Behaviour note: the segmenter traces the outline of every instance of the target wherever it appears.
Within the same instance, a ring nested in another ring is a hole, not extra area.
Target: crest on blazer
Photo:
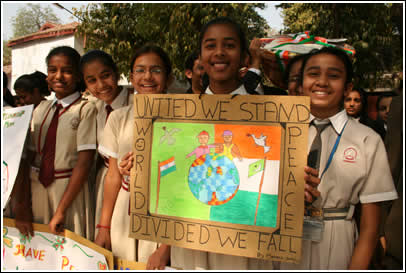
[[[351,147],[350,147],[344,150],[344,161],[347,162],[351,163],[355,163],[357,156],[357,150],[355,148]]]
[[[71,126],[73,130],[77,130],[79,125],[80,121],[79,117],[75,117],[73,118],[72,118],[71,122]]]

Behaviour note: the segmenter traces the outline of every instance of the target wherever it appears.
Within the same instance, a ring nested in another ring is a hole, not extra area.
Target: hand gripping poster
[[[289,96],[172,95],[136,95],[134,99],[134,166],[131,171],[131,214],[130,237],[154,241],[180,247],[232,255],[296,263],[300,261],[304,203],[304,168],[306,161],[308,119],[310,115],[309,98]]]
[[[59,235],[50,233],[47,225],[37,224],[33,224],[34,232],[34,236],[25,236],[19,232],[15,225],[14,219],[4,218],[2,229],[3,233],[2,254],[2,270],[38,270],[42,271],[51,270],[55,271],[68,270],[106,270],[113,269],[113,256],[111,252],[104,249],[86,239],[66,230]]]

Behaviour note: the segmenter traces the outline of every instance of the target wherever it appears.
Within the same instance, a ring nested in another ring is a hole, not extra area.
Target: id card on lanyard
[[[324,228],[323,209],[316,208],[312,205],[305,207],[306,216],[304,216],[303,229],[303,240],[310,240],[314,242],[321,242],[323,235]],[[348,119],[343,128],[337,137],[334,145],[327,162],[325,167],[319,179],[321,179],[327,170],[330,166],[335,153],[337,149],[343,132],[347,124]]]

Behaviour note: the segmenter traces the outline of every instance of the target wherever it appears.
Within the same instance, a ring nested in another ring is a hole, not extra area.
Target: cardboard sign
[[[3,257],[2,270],[58,270],[106,270],[114,268],[113,256],[111,252],[76,234],[66,229],[59,235],[51,234],[47,225],[37,224],[33,224],[34,232],[34,236],[29,238],[21,234],[15,226],[15,222],[13,219],[3,218]]]
[[[2,167],[2,209],[4,209],[11,193],[17,176],[25,140],[27,135],[33,109],[33,104],[25,106],[7,109],[3,110],[2,128],[4,144]]]
[[[131,171],[131,216],[130,237],[153,241],[181,247],[225,254],[296,263],[300,262],[304,204],[304,167],[306,163],[308,123],[310,111],[309,97],[279,96],[181,95],[136,95],[134,99],[134,166]]]

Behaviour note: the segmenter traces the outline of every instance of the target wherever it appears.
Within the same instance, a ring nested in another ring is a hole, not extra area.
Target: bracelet
[[[110,229],[110,226],[106,226],[98,224],[97,223],[96,228],[103,228]]]

